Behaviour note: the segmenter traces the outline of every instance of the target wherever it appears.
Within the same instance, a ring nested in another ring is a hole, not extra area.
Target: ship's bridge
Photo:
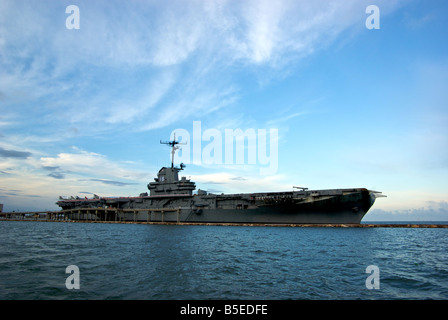
[[[180,181],[177,174],[183,168],[171,167],[172,168],[162,167],[158,173],[158,177],[154,179],[156,181],[148,183],[148,188],[150,191],[150,196],[159,195],[175,194],[179,194],[192,195],[192,191],[195,189],[195,183],[182,176]]]

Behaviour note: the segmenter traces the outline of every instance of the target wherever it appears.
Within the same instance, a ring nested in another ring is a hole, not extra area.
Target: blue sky
[[[188,164],[184,174],[194,180],[199,188],[215,192],[285,191],[297,185],[315,189],[364,187],[381,191],[389,197],[379,199],[364,220],[448,220],[448,58],[446,1],[361,1],[224,1],[0,1],[0,199],[5,211],[57,209],[54,203],[60,195],[134,196],[146,191],[146,184],[152,180],[161,166],[169,165],[170,149],[158,142],[168,139],[175,129],[193,130],[193,121],[200,121],[202,130],[215,129],[224,135],[225,129],[278,129],[278,169],[270,175],[260,174],[260,164]],[[366,7],[373,4],[380,9],[380,29],[366,29]],[[80,29],[67,29],[65,8],[70,5],[79,6]]]

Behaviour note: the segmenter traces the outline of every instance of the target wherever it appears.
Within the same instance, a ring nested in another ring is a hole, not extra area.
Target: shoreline
[[[266,223],[232,223],[210,222],[198,223],[200,222],[159,222],[137,221],[118,221],[72,220],[61,220],[39,219],[24,219],[0,218],[0,221],[42,222],[51,222],[74,223],[96,223],[119,224],[136,224],[159,225],[186,226],[200,225],[201,226],[240,226],[263,227],[311,227],[320,228],[324,227],[329,228],[448,228],[448,224],[424,223],[420,224],[416,223],[405,223],[401,224],[393,223],[372,223],[350,224],[302,224],[274,223],[270,224]]]

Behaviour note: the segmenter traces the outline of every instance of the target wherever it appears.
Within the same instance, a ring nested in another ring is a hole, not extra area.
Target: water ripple
[[[64,223],[24,222],[0,221],[0,299],[283,299],[448,299],[448,244],[447,229],[367,228],[299,228],[265,227],[174,226]],[[80,268],[81,290],[67,290],[65,267],[74,264]],[[367,265],[377,265],[380,270],[380,290],[370,290],[365,287]]]

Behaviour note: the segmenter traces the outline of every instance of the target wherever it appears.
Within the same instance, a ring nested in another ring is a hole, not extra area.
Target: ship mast
[[[164,142],[160,141],[161,144],[166,144],[171,146],[172,148],[171,154],[172,154],[171,168],[175,167],[174,166],[174,158],[175,150],[180,149],[180,147],[176,145],[179,145],[177,144],[186,145],[186,141],[185,143],[182,143],[178,141],[176,141],[176,137],[174,132],[174,139],[171,141],[166,141]],[[181,170],[183,166],[183,164],[182,163],[181,166]]]

